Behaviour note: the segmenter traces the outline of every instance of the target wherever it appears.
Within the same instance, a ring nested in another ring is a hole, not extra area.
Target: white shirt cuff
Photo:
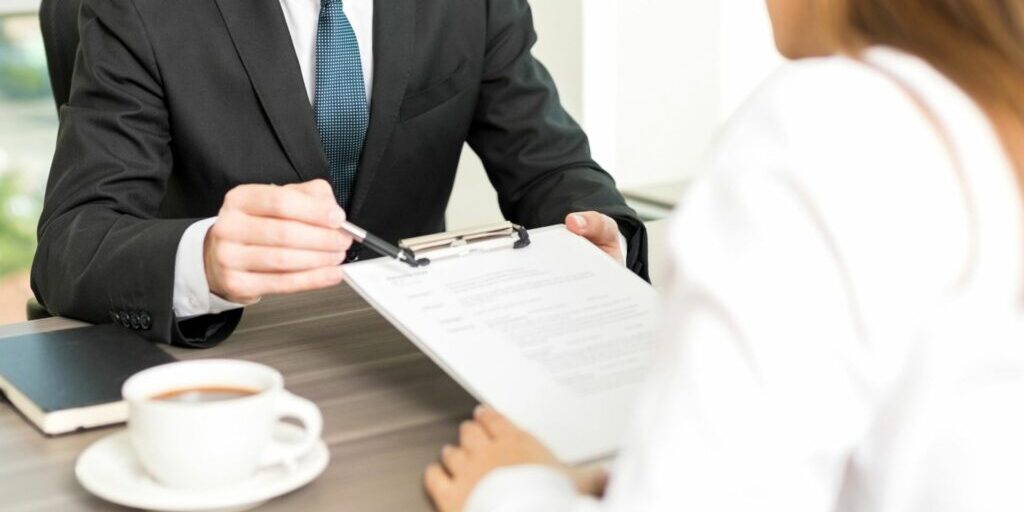
[[[225,300],[210,292],[205,270],[204,255],[204,245],[206,234],[216,221],[216,216],[196,222],[188,227],[182,236],[177,249],[175,265],[173,300],[173,308],[176,318],[181,320],[204,315],[215,314],[244,307],[244,305]]]
[[[595,498],[578,494],[574,484],[565,474],[547,466],[537,465],[521,465],[500,468],[488,473],[477,485],[468,498],[465,509],[466,512],[580,512],[597,510],[599,504]]]
[[[621,258],[623,265],[627,263],[628,248],[626,240],[624,236],[620,232],[619,235]]]

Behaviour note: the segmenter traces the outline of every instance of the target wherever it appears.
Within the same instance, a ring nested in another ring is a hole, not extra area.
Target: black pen
[[[430,265],[430,260],[426,258],[421,258],[417,259],[411,250],[399,248],[355,225],[345,220],[342,226],[343,230],[355,238],[356,240],[380,255],[390,257],[400,262],[405,263],[414,268]]]

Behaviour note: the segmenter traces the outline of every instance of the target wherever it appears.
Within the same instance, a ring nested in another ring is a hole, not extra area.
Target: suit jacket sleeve
[[[532,56],[531,50],[537,39],[528,0],[488,0],[488,46],[484,64],[478,105],[469,137],[470,145],[483,161],[491,181],[497,191],[502,212],[510,220],[531,227],[562,223],[567,214],[576,211],[598,211],[615,219],[628,243],[627,266],[641,277],[648,279],[646,229],[634,211],[627,206],[612,177],[592,160],[586,135],[561,105],[553,79],[543,65]]]
[[[197,219],[160,219],[160,206],[173,165],[168,114],[164,102],[160,75],[142,23],[131,1],[85,0],[80,17],[81,41],[69,103],[61,110],[59,134],[38,232],[39,243],[32,271],[32,286],[38,300],[52,313],[95,323],[113,321],[137,330],[152,340],[196,347],[210,346],[227,336],[240,319],[241,311],[202,317],[180,322],[173,316],[172,301],[176,249],[184,231]]]

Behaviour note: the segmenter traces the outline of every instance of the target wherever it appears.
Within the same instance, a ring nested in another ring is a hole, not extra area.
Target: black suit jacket
[[[53,95],[58,108],[68,101],[75,57],[78,49],[78,16],[82,0],[42,0],[39,15]]]
[[[69,102],[61,109],[59,137],[38,232],[39,244],[31,278],[37,298],[53,313],[96,323],[112,320],[156,340],[197,347],[208,346],[226,337],[240,319],[240,311],[179,321],[172,312],[175,253],[182,234],[195,220],[216,215],[227,190],[244,183],[291,183],[327,177],[327,168],[299,67],[278,0],[84,0],[79,18],[80,43]],[[374,24],[375,75],[369,131],[348,215],[354,222],[391,241],[445,230],[445,213],[463,143],[467,141],[484,162],[506,218],[531,228],[560,222],[571,211],[598,210],[616,219],[629,243],[628,265],[646,278],[646,234],[640,221],[620,196],[611,177],[592,160],[584,133],[562,108],[550,75],[529,53],[536,37],[527,0],[376,0]]]

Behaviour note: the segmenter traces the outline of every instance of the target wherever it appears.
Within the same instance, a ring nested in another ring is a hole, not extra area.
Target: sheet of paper
[[[564,461],[583,462],[610,455],[619,446],[641,383],[648,368],[655,329],[657,296],[650,286],[583,239],[567,231],[562,225],[531,231],[531,246],[519,250],[508,249],[433,262],[428,268],[414,269],[384,258],[346,265],[348,282],[424,352],[475,397],[508,415],[512,420],[541,439]]]

